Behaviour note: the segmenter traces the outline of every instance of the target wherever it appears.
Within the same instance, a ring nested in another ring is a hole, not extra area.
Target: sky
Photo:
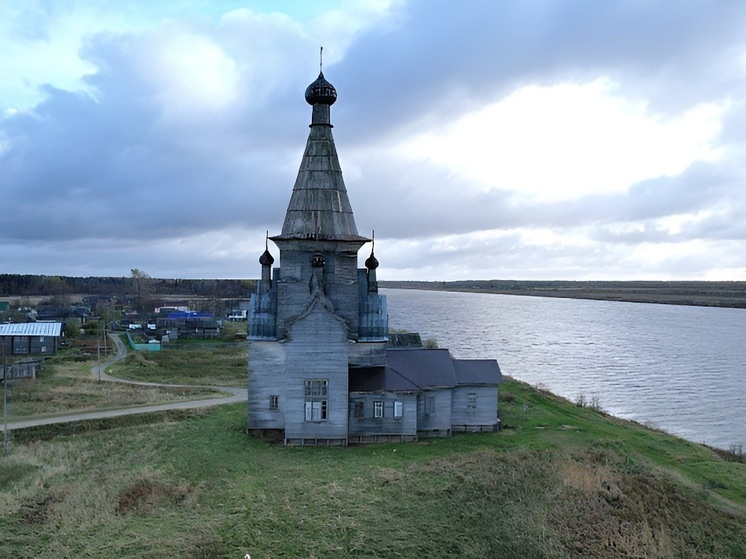
[[[586,280],[746,280],[746,2],[739,0],[464,0],[327,0],[310,2],[273,0],[2,0],[0,10],[0,273],[78,276],[128,276],[133,268],[159,278],[257,278],[266,235],[279,234],[306,141],[311,113],[303,92],[319,73],[319,47],[324,46],[323,72],[339,93],[331,115],[342,170],[360,235],[375,236],[380,280],[547,279]],[[360,250],[361,265],[371,249]]]

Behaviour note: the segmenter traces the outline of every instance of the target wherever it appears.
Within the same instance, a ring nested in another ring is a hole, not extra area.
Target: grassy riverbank
[[[410,445],[387,445],[358,448],[288,448],[271,446],[244,435],[245,405],[97,421],[94,432],[84,424],[38,428],[13,435],[11,454],[0,461],[0,515],[3,525],[0,558],[135,557],[236,558],[250,552],[253,558],[296,557],[547,557],[551,558],[592,557],[723,558],[746,557],[746,465],[725,454],[583,408],[511,380],[502,389],[502,413],[506,428],[500,433],[457,436]]]

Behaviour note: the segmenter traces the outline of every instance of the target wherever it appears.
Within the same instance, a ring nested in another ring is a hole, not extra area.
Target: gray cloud
[[[641,243],[682,243],[693,239],[742,241],[746,237],[743,200],[744,109],[746,4],[735,2],[490,2],[461,3],[417,0],[397,5],[391,18],[355,37],[339,63],[325,65],[325,73],[340,93],[333,111],[335,134],[359,228],[366,235],[371,228],[394,252],[378,257],[395,274],[420,274],[427,279],[508,274],[512,277],[580,277],[599,269],[624,274],[616,248]],[[45,99],[32,109],[0,118],[0,190],[4,201],[0,219],[1,266],[7,271],[91,275],[138,267],[158,276],[229,277],[256,275],[254,258],[263,248],[263,231],[276,232],[280,227],[305,142],[310,112],[302,97],[306,85],[315,78],[317,39],[287,18],[265,19],[241,10],[219,23],[191,21],[141,34],[101,34],[90,37],[80,55],[99,70],[84,79],[90,94],[44,86]],[[671,115],[698,103],[731,100],[719,141],[724,153],[719,161],[695,164],[678,176],[652,178],[618,194],[598,194],[554,202],[525,202],[507,190],[475,191],[465,179],[423,164],[416,165],[392,158],[388,149],[405,136],[499,100],[519,85],[590,81],[602,75],[613,79],[630,97],[646,99],[652,112]],[[234,65],[238,97],[213,108],[173,106],[165,102],[152,55],[165,36],[183,32],[216,43]],[[543,229],[587,237],[597,250],[557,244],[538,247],[526,242],[518,231]],[[434,238],[490,230],[504,231],[499,239],[462,241],[454,250],[443,250]],[[655,221],[668,216],[707,211],[712,214],[671,234]],[[209,244],[199,253],[198,240],[218,233],[242,246],[222,250]],[[694,258],[672,262],[672,273],[699,273],[706,268]],[[44,31],[24,26],[27,39]]]

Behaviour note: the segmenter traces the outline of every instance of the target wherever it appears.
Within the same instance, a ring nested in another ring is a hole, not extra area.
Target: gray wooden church
[[[260,258],[262,274],[248,314],[248,432],[277,438],[288,444],[343,445],[372,442],[413,441],[426,436],[447,436],[456,431],[493,431],[498,429],[498,384],[503,380],[496,360],[455,360],[446,349],[396,349],[389,347],[386,297],[378,293],[376,274],[378,263],[372,249],[363,269],[357,269],[358,251],[372,239],[359,235],[342,176],[332,132],[329,110],[338,97],[335,89],[321,74],[305,91],[306,101],[313,107],[310,133],[280,235],[269,237],[279,250],[280,266],[273,268],[274,259],[267,248]]]

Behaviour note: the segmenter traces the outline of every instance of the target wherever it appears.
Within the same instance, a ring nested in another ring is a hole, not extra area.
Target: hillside
[[[627,558],[746,558],[746,465],[737,458],[583,408],[510,379],[501,390],[504,431],[403,444],[348,448],[289,448],[271,445],[245,436],[245,405],[202,411],[155,414],[13,432],[12,453],[0,461],[0,516],[3,522],[1,557],[25,558],[104,557],[131,558],[231,558],[320,557]]]

